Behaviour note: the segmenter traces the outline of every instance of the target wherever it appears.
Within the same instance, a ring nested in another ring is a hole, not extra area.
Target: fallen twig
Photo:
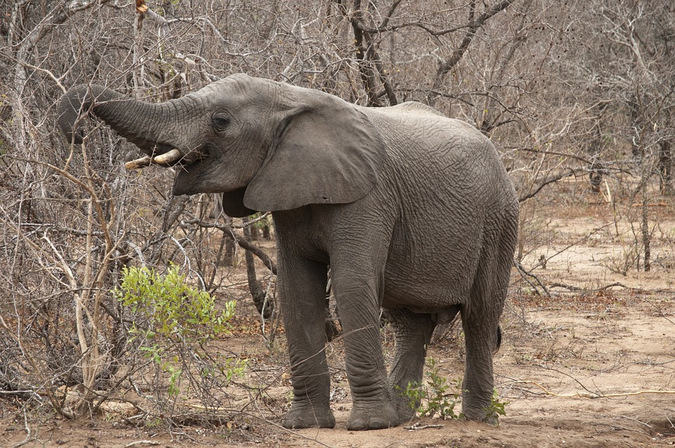
[[[145,440],[141,440],[137,441],[131,442],[125,445],[125,448],[127,448],[140,445],[159,445],[160,443],[155,441]]]
[[[437,429],[442,428],[445,426],[441,424],[422,425],[418,422],[414,424],[409,426],[404,426],[404,430],[405,429],[409,431],[414,431],[433,428]]]

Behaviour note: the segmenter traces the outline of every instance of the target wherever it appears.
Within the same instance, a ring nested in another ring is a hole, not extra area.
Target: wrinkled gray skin
[[[422,104],[408,103],[386,108],[362,108],[325,93],[236,74],[182,98],[159,104],[136,102],[98,86],[77,86],[61,99],[59,124],[69,137],[79,112],[89,110],[150,156],[176,148],[182,152],[173,189],[175,195],[224,192],[224,211],[231,216],[243,216],[256,211],[271,211],[278,232],[278,286],[289,349],[294,397],[291,408],[281,423],[287,428],[333,427],[336,422],[329,406],[330,382],[324,349],[324,297],[329,263],[344,334],[347,372],[354,404],[347,425],[352,430],[386,428],[406,421],[414,415],[400,391],[411,381],[421,381],[427,345],[436,323],[451,319],[460,311],[466,342],[466,366],[463,387],[463,411],[467,418],[485,421],[493,390],[492,354],[497,345],[498,322],[503,308],[517,233],[518,212],[515,192],[495,148],[487,138],[464,122],[448,119]],[[379,332],[380,305],[386,309],[396,331],[396,352],[389,376],[386,372]]]

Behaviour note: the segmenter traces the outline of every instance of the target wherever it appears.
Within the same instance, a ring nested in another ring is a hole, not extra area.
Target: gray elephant
[[[410,103],[381,108],[363,108],[322,92],[240,74],[223,79],[181,98],[157,104],[136,101],[99,86],[76,86],[59,101],[59,124],[68,137],[79,138],[73,129],[80,112],[89,111],[137,146],[147,155],[127,165],[137,167],[153,164],[175,167],[174,194],[223,193],[223,210],[230,216],[244,216],[257,211],[271,211],[278,234],[278,290],[289,350],[294,399],[282,423],[287,428],[333,427],[336,423],[330,407],[330,377],[325,355],[324,308],[328,264],[332,271],[332,286],[343,324],[346,366],[353,404],[347,427],[352,430],[378,429],[398,425],[414,416],[407,400],[400,392],[411,381],[421,381],[427,345],[436,324],[461,314],[466,344],[466,365],[463,386],[463,412],[469,419],[486,420],[493,392],[493,353],[498,345],[498,328],[507,290],[517,236],[518,206],[514,189],[491,141],[465,122],[447,118],[422,104]],[[380,306],[387,310],[396,333],[396,353],[388,376],[380,340]]]

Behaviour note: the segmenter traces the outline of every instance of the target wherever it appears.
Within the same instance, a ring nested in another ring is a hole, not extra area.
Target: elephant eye
[[[230,118],[227,114],[221,113],[215,113],[212,117],[212,122],[215,129],[220,132],[225,130],[228,126],[230,122]]]

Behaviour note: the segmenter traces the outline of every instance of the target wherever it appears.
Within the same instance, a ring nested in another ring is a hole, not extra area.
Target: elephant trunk
[[[149,156],[155,156],[159,154],[172,153],[161,158],[162,164],[167,165],[176,161],[175,151],[171,152],[176,145],[174,134],[179,125],[176,115],[176,107],[169,102],[157,104],[128,99],[122,94],[98,85],[79,85],[70,89],[60,100],[57,111],[58,115],[57,123],[68,139],[78,144],[82,142],[82,132],[76,128],[79,118],[84,113],[90,112],[107,123],[111,128],[131,142],[135,144]]]

